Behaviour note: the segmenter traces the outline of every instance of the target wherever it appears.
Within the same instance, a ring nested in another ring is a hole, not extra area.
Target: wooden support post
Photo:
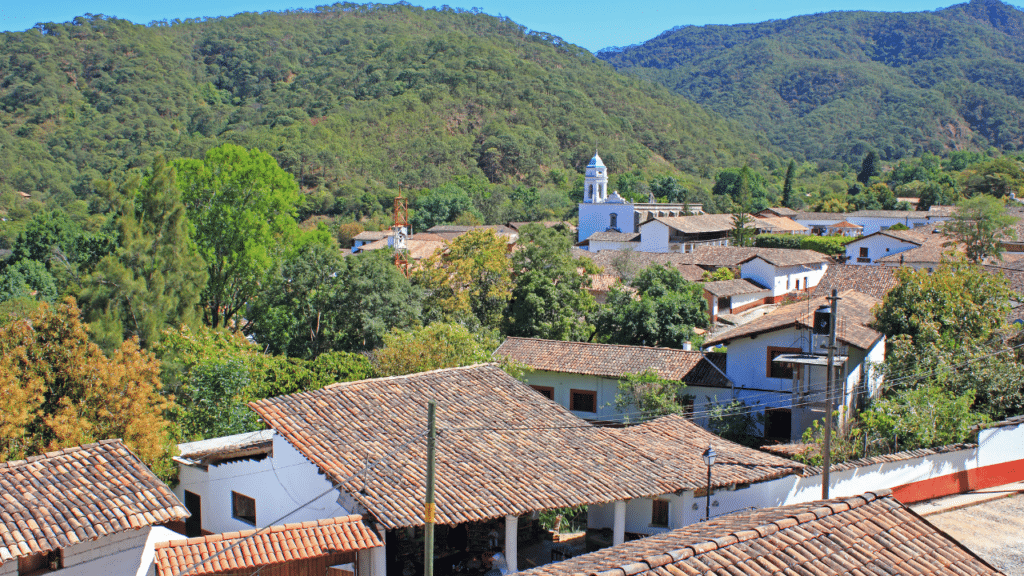
[[[626,511],[626,501],[616,501],[614,504],[613,540],[613,545],[618,545],[624,543],[625,539]]]
[[[426,477],[424,558],[424,576],[433,576],[434,546],[435,497],[435,461],[436,439],[436,402],[432,399],[428,404],[428,423]]]
[[[508,572],[511,574],[518,571],[518,517],[513,515],[505,515],[505,553]]]

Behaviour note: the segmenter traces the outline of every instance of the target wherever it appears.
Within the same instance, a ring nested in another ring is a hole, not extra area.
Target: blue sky
[[[603,0],[446,0],[450,6],[466,8],[478,7],[488,14],[506,16],[531,29],[551,33],[593,51],[610,46],[620,46],[643,42],[670,28],[681,25],[728,24],[755,22],[833,10],[914,11],[932,10],[960,3],[940,0],[844,0],[772,2],[749,0],[718,0],[708,1],[650,0],[635,2]],[[151,0],[0,0],[0,31],[25,30],[40,22],[63,22],[86,13],[114,16],[145,24],[154,20],[181,18],[230,15],[240,12],[307,8],[333,2],[292,0],[176,0],[168,2],[155,2]],[[444,4],[443,0],[438,3],[409,2],[416,5],[433,6]]]

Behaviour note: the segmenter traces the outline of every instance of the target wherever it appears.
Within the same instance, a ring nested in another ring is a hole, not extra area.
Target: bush
[[[813,250],[831,256],[845,253],[845,245],[857,238],[852,237],[836,236],[810,236],[786,234],[763,234],[755,237],[754,244],[757,247],[771,248],[802,249]]]

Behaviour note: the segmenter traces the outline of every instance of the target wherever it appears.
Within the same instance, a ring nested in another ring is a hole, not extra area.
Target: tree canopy
[[[708,327],[707,303],[703,296],[703,285],[687,281],[675,267],[654,265],[643,270],[629,283],[639,297],[635,300],[633,292],[622,289],[613,289],[596,320],[596,336],[599,340],[611,343],[679,348],[694,339],[694,327]]]

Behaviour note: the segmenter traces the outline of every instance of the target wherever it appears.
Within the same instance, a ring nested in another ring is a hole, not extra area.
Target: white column
[[[626,510],[626,501],[616,501],[614,504],[613,540],[613,545],[623,544],[625,540]]]
[[[518,548],[517,544],[518,528],[517,524],[518,520],[517,516],[511,515],[506,515],[505,520],[505,553],[508,571],[512,573],[518,572]]]
[[[386,563],[386,531],[382,528],[378,528],[379,537],[384,546],[373,548],[371,553],[372,559],[372,576],[387,576]]]
[[[372,549],[364,549],[362,550],[358,550],[356,556],[356,576],[372,576],[371,572],[372,564]]]

